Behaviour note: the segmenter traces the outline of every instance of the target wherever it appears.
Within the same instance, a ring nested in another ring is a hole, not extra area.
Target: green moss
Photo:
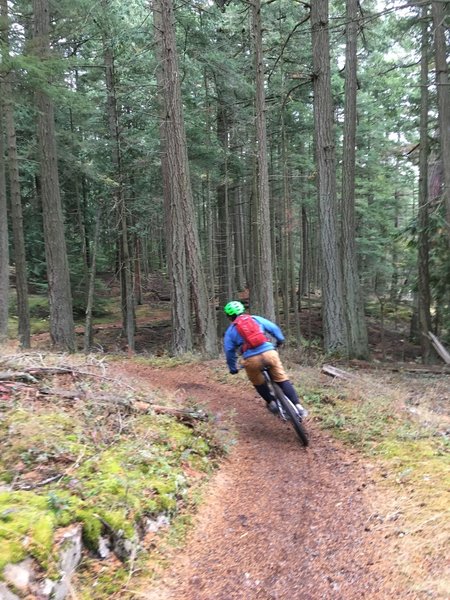
[[[209,472],[213,464],[212,455],[216,448],[207,428],[197,430],[179,423],[169,416],[147,415],[127,415],[123,417],[125,427],[117,434],[116,422],[105,420],[98,405],[84,405],[82,409],[66,412],[58,405],[41,403],[28,406],[24,403],[5,412],[0,423],[2,453],[0,457],[0,478],[9,483],[15,474],[34,473],[28,481],[37,482],[53,472],[60,473],[62,477],[41,487],[26,491],[0,492],[0,571],[5,564],[19,562],[27,556],[33,556],[48,576],[56,572],[55,537],[57,529],[78,522],[82,524],[83,543],[94,555],[98,550],[100,536],[121,532],[128,539],[135,539],[137,527],[144,517],[169,512],[172,521],[177,516],[180,503],[184,506],[189,502],[191,488],[183,467],[194,464],[197,471]],[[117,592],[126,578],[126,573],[115,569],[116,562],[105,564],[100,579],[97,571],[90,574],[99,600]],[[105,445],[90,435],[92,423],[99,423]]]
[[[14,475],[12,471],[7,471],[3,469],[0,466],[0,481],[5,482],[3,483],[10,484],[14,479]]]
[[[191,468],[192,468],[196,471],[209,473],[215,466],[209,461],[207,457],[201,456],[197,454],[191,454],[188,458],[187,462]]]
[[[82,522],[82,536],[83,542],[88,549],[95,552],[98,550],[98,543],[102,533],[103,525],[99,516],[92,511],[84,509],[77,511],[75,519]]]
[[[78,455],[85,450],[82,424],[75,419],[73,415],[51,410],[51,407],[35,410],[19,408],[6,415],[1,438],[4,438],[3,448],[1,459],[3,480],[14,474],[16,463],[23,462],[28,468],[37,463],[44,463],[61,455]]]
[[[389,438],[382,441],[375,447],[378,454],[386,458],[398,460],[401,464],[417,464],[425,459],[429,459],[436,456],[436,450],[430,440],[425,440],[414,442],[406,442],[397,438]]]
[[[85,559],[75,576],[74,585],[77,593],[77,597],[81,600],[92,600],[94,597],[99,600],[119,597],[118,593],[122,588],[128,578],[129,574],[127,569],[123,567],[113,568],[103,568],[99,570],[96,562],[91,559]],[[122,599],[130,598],[132,596],[124,591],[120,593]]]
[[[116,533],[122,531],[127,538],[129,539],[133,538],[135,534],[135,530],[133,525],[133,521],[128,513],[124,508],[123,510],[109,511],[102,511],[101,515],[104,522]]]
[[[3,534],[2,527],[0,524],[0,537],[1,541],[0,548],[0,571],[1,573],[6,565],[12,563],[12,564],[20,562],[25,559],[28,553],[20,539],[6,539]]]
[[[163,495],[175,493],[177,485],[173,479],[169,480],[162,480],[150,479],[147,483],[148,487],[156,491],[158,494]]]
[[[48,560],[51,554],[55,525],[55,519],[49,514],[40,514],[30,527],[29,534],[31,539],[29,549],[30,554],[37,560],[42,567],[46,568],[48,565]]]
[[[406,442],[397,438],[388,438],[379,443],[376,448],[376,454],[389,465],[389,469],[397,478],[399,482],[409,481],[414,483],[417,489],[421,489],[425,492],[431,492],[434,504],[439,497],[444,498],[446,489],[450,487],[450,455],[442,455],[434,439],[428,439]],[[439,490],[443,492],[439,496]]]
[[[55,524],[55,520],[48,512],[47,498],[37,495],[24,492],[1,492],[0,497],[0,547],[2,548],[0,556],[0,568],[6,564],[18,562],[27,554],[31,554],[42,564],[46,563],[50,554]]]
[[[171,443],[176,445],[177,449],[183,449],[190,445],[191,440],[193,436],[192,433],[192,429],[187,427],[182,424],[175,422],[176,423],[171,423],[167,430],[167,437],[171,442]]]

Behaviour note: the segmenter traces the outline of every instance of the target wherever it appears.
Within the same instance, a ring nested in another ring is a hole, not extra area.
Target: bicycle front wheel
[[[305,448],[309,445],[309,437],[307,432],[305,428],[302,423],[298,413],[294,405],[290,399],[286,396],[278,385],[274,382],[273,387],[276,395],[288,417],[300,441]]]

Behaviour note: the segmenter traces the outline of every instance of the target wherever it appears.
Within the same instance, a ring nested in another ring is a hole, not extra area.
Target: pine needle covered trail
[[[217,383],[207,368],[186,366],[162,370],[140,365],[122,365],[129,375],[147,379],[149,384],[184,393],[202,403],[221,419],[234,410],[233,422],[237,433],[237,443],[210,485],[184,549],[174,556],[161,581],[151,581],[137,597],[149,600],[174,600],[289,599],[316,600],[330,598],[350,600],[364,598],[413,597],[403,592],[383,551],[388,548],[381,534],[371,529],[370,479],[360,459],[308,423],[312,433],[310,450],[300,448],[292,430],[268,413],[249,387]]]

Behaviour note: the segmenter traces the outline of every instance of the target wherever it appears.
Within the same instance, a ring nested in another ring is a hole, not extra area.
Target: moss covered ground
[[[446,562],[450,533],[450,375],[412,375],[406,371],[402,373],[379,372],[376,368],[352,371],[346,368],[353,376],[350,380],[332,379],[324,375],[317,377],[317,369],[299,369],[295,371],[297,387],[301,393],[314,421],[341,441],[359,451],[366,462],[370,479],[373,507],[373,521],[367,526],[379,528],[392,543],[392,555],[397,567],[406,577],[423,581],[417,593],[433,591],[439,597],[443,590],[450,589],[450,573]]]
[[[88,591],[95,580],[97,599],[109,598],[112,584],[116,593],[129,577],[128,558],[116,552],[117,541],[129,541],[130,557],[154,542],[155,535],[165,535],[171,524],[178,527],[195,503],[198,485],[214,470],[222,450],[207,422],[194,420],[184,423],[168,415],[153,414],[150,403],[147,410],[142,410],[142,394],[121,386],[121,382],[85,376],[86,371],[100,373],[90,365],[78,364],[71,375],[49,375],[35,384],[12,382],[1,395],[0,408],[0,580],[5,566],[32,556],[43,577],[58,578],[58,568],[55,542],[59,530],[73,523],[81,523],[84,551],[80,574],[80,593],[83,594],[83,580]],[[149,523],[155,523],[162,517],[160,533],[149,535]],[[108,550],[100,561],[100,547],[106,543]],[[158,401],[170,404],[171,397],[159,395]],[[128,400],[125,404],[117,401],[117,397]],[[134,402],[138,402],[141,409],[135,411]]]

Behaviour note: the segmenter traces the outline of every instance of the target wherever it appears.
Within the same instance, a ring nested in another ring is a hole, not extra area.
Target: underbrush
[[[313,420],[322,428],[364,453],[372,479],[371,486],[373,513],[369,527],[379,529],[391,540],[397,568],[410,581],[414,592],[427,594],[435,598],[445,598],[444,590],[450,589],[450,576],[445,566],[445,557],[450,539],[449,499],[450,481],[450,417],[448,409],[449,391],[449,376],[444,376],[432,386],[427,378],[412,380],[408,375],[384,376],[378,372],[359,374],[349,380],[326,380],[325,376],[317,383],[317,372],[306,374],[304,369],[297,386]],[[436,398],[447,399],[447,413],[432,415]],[[410,405],[411,397],[419,397],[413,410]]]
[[[198,498],[199,490],[217,464],[224,449],[211,424],[187,406],[176,416],[155,413],[152,408],[155,398],[151,393],[139,391],[107,374],[104,364],[79,357],[64,358],[49,355],[43,365],[42,356],[23,355],[0,361],[12,373],[26,372],[37,381],[22,383],[19,378],[1,384],[0,407],[0,580],[4,578],[4,567],[32,559],[33,580],[52,582],[61,577],[58,540],[65,529],[75,524],[80,525],[82,534],[82,559],[74,581],[77,597],[90,599],[95,586],[95,599],[109,598],[125,589],[143,552],[158,549],[160,539],[180,535]],[[173,398],[158,393],[159,410],[172,408]]]

